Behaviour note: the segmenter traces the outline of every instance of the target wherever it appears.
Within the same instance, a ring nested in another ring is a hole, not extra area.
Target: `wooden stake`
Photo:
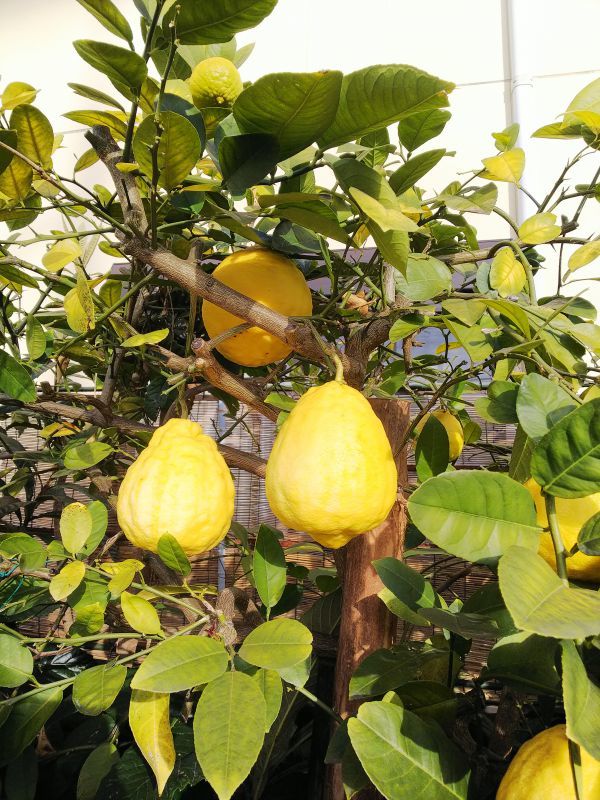
[[[356,712],[359,702],[349,700],[348,689],[351,676],[359,663],[368,655],[378,649],[390,647],[394,642],[397,620],[376,595],[384,587],[371,564],[374,560],[387,556],[402,557],[407,519],[402,489],[408,482],[406,449],[400,450],[400,444],[410,422],[409,404],[406,400],[395,399],[371,399],[371,405],[384,426],[394,452],[399,478],[399,496],[387,519],[377,528],[352,540],[348,545],[335,555],[341,580],[343,597],[334,689],[334,707],[343,718]],[[344,800],[341,765],[335,764],[329,769],[326,793],[327,800]],[[371,800],[381,796],[375,791],[367,790],[361,793],[356,800]]]

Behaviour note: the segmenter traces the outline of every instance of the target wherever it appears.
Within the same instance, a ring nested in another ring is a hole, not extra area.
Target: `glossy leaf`
[[[256,542],[253,559],[253,574],[256,588],[263,603],[269,609],[276,605],[282,595],[286,585],[286,563],[284,554],[276,532],[267,525],[261,525],[259,531]]]
[[[349,719],[348,730],[352,745],[364,769],[379,791],[389,800],[411,800],[420,795],[437,800],[466,800],[468,787],[468,768],[459,751],[439,729],[422,721],[414,714],[395,704],[377,701],[363,704],[359,709],[357,717]]]
[[[449,268],[441,261],[433,257],[419,253],[410,253],[407,260],[405,279],[402,275],[396,276],[397,290],[411,300],[416,301],[430,299],[452,289],[452,277]]]
[[[419,434],[415,447],[415,457],[416,469],[419,480],[423,482],[429,478],[446,471],[450,461],[449,450],[449,440],[446,430],[440,421],[431,414],[427,419]]]
[[[475,402],[475,411],[484,419],[493,423],[508,424],[517,422],[516,405],[519,390],[519,386],[511,381],[493,380],[488,387],[488,397],[479,397]]]
[[[556,383],[536,373],[529,373],[523,379],[520,385],[517,400],[516,409],[520,425],[528,436],[534,440],[538,440],[549,432],[551,428],[567,414],[576,408],[576,401],[563,389]]]
[[[426,666],[437,662],[446,665],[448,661],[448,652],[431,648],[424,648],[408,645],[401,645],[388,649],[377,650],[364,658],[357,667],[350,681],[349,692],[351,697],[370,697],[377,696],[394,689],[409,681],[413,681],[421,677]]]
[[[271,727],[278,715],[281,707],[283,692],[283,687],[282,680],[278,672],[271,670],[257,669],[251,677],[259,686],[263,694],[266,705],[265,732],[269,732]]]
[[[302,150],[317,140],[333,119],[338,105],[343,75],[337,71],[323,71],[311,73],[274,73],[260,78],[244,90],[234,103],[233,114],[242,132],[269,134],[277,140],[279,148],[279,161]]]
[[[432,681],[423,680],[407,683],[397,689],[395,693],[404,707],[425,721],[434,721],[444,727],[451,726],[455,719],[459,701],[453,690],[445,685]]]
[[[518,183],[521,179],[525,163],[525,152],[520,148],[513,149],[499,154],[499,155],[488,158],[482,159],[485,169],[481,176],[491,180],[514,183]]]
[[[108,663],[88,668],[76,676],[73,686],[72,701],[79,713],[89,716],[96,716],[111,707],[123,685],[128,671],[124,665]]]
[[[431,623],[466,639],[477,638],[493,639],[499,637],[499,631],[495,622],[487,619],[482,615],[469,613],[455,612],[440,608],[425,608],[422,612],[423,616]]]
[[[573,252],[569,258],[568,264],[568,268],[571,273],[585,266],[593,261],[600,256],[600,240],[596,240],[582,245]]]
[[[79,56],[91,66],[106,75],[109,79],[130,89],[135,90],[139,89],[147,75],[147,67],[143,58],[130,50],[107,43],[88,40],[78,40],[73,43]]]
[[[392,188],[396,194],[401,194],[412,187],[438,163],[442,159],[446,152],[444,149],[436,149],[419,154],[413,157],[399,167],[390,177],[389,181]]]
[[[556,668],[556,652],[558,645],[557,640],[521,631],[504,637],[497,642],[490,652],[484,674],[485,678],[495,678],[520,691],[527,693],[557,694],[560,688],[560,677]]]
[[[126,133],[126,123],[114,113],[96,109],[92,110],[84,110],[69,112],[63,115],[67,118],[82,125],[90,127],[97,124],[104,125],[109,128],[111,135],[118,140],[124,140]]]
[[[333,121],[318,139],[320,146],[324,149],[353,140],[418,112],[448,106],[448,93],[453,90],[454,84],[443,81],[427,73],[405,65],[379,65],[360,69],[343,77],[339,105]]]
[[[357,188],[350,188],[350,195],[354,201],[365,215],[380,228],[382,232],[386,233],[390,231],[410,231],[414,232],[418,230],[416,223],[402,212],[399,207],[387,207],[371,196]]]
[[[100,785],[116,763],[118,763],[119,757],[116,746],[111,742],[104,742],[90,752],[84,762],[79,774],[77,782],[76,796],[77,800],[94,800],[98,795]]]
[[[86,569],[84,563],[80,561],[73,561],[65,565],[57,574],[53,576],[49,584],[49,591],[54,600],[64,600],[79,586],[85,576]]]
[[[195,712],[193,724],[196,755],[205,778],[213,788],[220,800],[229,800],[248,775],[258,756],[263,743],[266,724],[266,703],[259,685],[250,677],[239,671],[227,673],[208,684],[201,696]]]
[[[170,639],[162,643],[145,658],[131,682],[132,688],[160,692],[173,692],[182,691],[212,681],[224,673],[227,667],[229,657],[222,643],[210,638],[201,636],[185,636]]]
[[[186,576],[191,573],[191,565],[186,555],[178,541],[175,537],[169,534],[165,534],[160,537],[158,544],[158,555],[165,564],[168,567],[181,575]]]
[[[600,556],[600,514],[599,512],[586,521],[578,536],[577,544],[580,551],[591,556]]]
[[[61,704],[63,693],[61,687],[51,687],[17,702],[13,707],[10,714],[10,722],[0,727],[0,766],[5,766],[13,761],[35,738],[43,726]]]
[[[22,104],[29,104],[33,102],[37,95],[38,91],[31,85],[23,82],[12,82],[7,84],[1,96],[1,111],[11,110]]]
[[[498,196],[498,189],[494,183],[489,183],[482,186],[464,189],[459,193],[454,194],[446,192],[439,194],[436,199],[438,202],[442,202],[449,208],[462,213],[467,212],[483,214],[490,214],[496,204]]]
[[[239,652],[240,656],[249,663],[267,669],[279,669],[291,667],[306,660],[311,655],[312,635],[306,626],[295,620],[286,618],[278,618],[265,623],[254,629],[245,639]]]
[[[50,166],[54,140],[54,135],[51,124],[44,114],[32,105],[19,105],[12,113],[10,119],[10,127],[17,131],[19,151],[33,161],[44,167]]]
[[[235,136],[228,136],[223,138],[219,145],[219,161],[224,180],[231,193],[235,195],[243,194],[247,189],[260,181],[269,173],[274,171],[277,163],[279,150],[277,139],[269,134],[252,133]]]
[[[133,34],[130,26],[127,20],[116,7],[111,0],[76,0],[91,14],[109,31],[115,35],[129,42],[133,41]]]
[[[525,288],[527,281],[526,274],[524,268],[511,247],[503,247],[496,254],[493,259],[489,275],[489,281],[490,287],[498,291],[500,297],[507,297],[518,294]]]
[[[499,562],[499,574],[500,588],[507,607],[516,625],[524,631],[557,638],[580,639],[600,633],[600,593],[566,586],[549,565],[537,554],[522,547],[511,547]]]
[[[414,114],[400,121],[398,125],[398,132],[400,143],[410,152],[417,149],[430,140],[437,137],[442,131],[451,117],[450,112],[438,109],[433,109]]]
[[[169,191],[185,179],[200,157],[201,151],[200,139],[194,126],[188,119],[172,111],[161,111],[160,116],[160,130],[157,126],[153,115],[149,115],[138,127],[133,142],[133,150],[136,161],[144,173],[151,179],[153,178],[153,162],[152,151],[157,135],[159,139],[157,154],[158,184]]]
[[[537,550],[541,531],[536,521],[535,508],[530,494],[526,489],[504,474],[480,471],[470,471],[464,470],[440,475],[430,479],[411,495],[408,505],[411,518],[420,531],[434,543],[456,556],[472,561],[496,558],[513,545],[518,544],[533,551]]]
[[[74,554],[79,553],[83,548],[91,534],[93,524],[92,517],[85,505],[77,502],[78,503],[71,503],[63,508],[60,519],[60,531],[61,539],[65,548],[69,553]]]
[[[27,319],[26,328],[26,340],[28,355],[31,360],[35,360],[41,357],[46,352],[46,337],[45,330],[41,324],[34,316],[29,315]]]
[[[86,469],[95,465],[110,455],[113,451],[112,445],[102,442],[91,442],[69,447],[64,457],[64,464],[66,468],[79,470]]]
[[[20,686],[28,680],[33,672],[33,658],[31,652],[15,637],[10,635],[0,634],[0,686],[7,688],[15,688]]]
[[[532,475],[548,494],[568,498],[583,497],[597,492],[600,481],[600,399],[595,399],[580,406],[562,418],[538,443],[533,455],[531,465]]]
[[[386,589],[390,591],[403,608],[402,618],[417,625],[427,625],[427,619],[419,614],[421,609],[434,607],[439,604],[438,596],[430,582],[423,577],[420,572],[412,568],[407,564],[395,558],[387,557],[373,561],[373,566]]]
[[[556,224],[556,215],[549,212],[535,214],[528,218],[519,226],[518,233],[523,242],[532,245],[540,244],[548,242],[560,235],[562,231],[561,226]]]
[[[8,199],[10,205],[24,202],[30,192],[33,175],[32,168],[23,161],[17,157],[13,157],[9,164],[0,174],[0,193]]]
[[[270,14],[278,0],[221,0],[217,3],[199,3],[194,0],[180,0],[178,12],[173,11],[165,17],[167,22],[177,13],[176,20],[177,37],[182,44],[201,45],[227,41],[238,32],[254,27]]]
[[[151,768],[156,778],[158,787],[158,794],[161,795],[175,764],[175,751],[169,716],[170,700],[170,694],[148,692],[134,689],[131,695],[129,710],[129,724],[136,743],[141,752]]]
[[[30,403],[35,402],[37,395],[36,389],[28,371],[15,359],[11,355],[0,349],[0,390],[13,398],[21,401]]]
[[[145,634],[156,634],[161,632],[161,626],[157,611],[149,601],[138,595],[123,591],[120,596],[121,608],[127,622],[130,627],[139,632]]]
[[[562,658],[563,690],[568,738],[582,747],[594,758],[600,761],[600,741],[598,737],[598,720],[600,716],[600,688],[590,680],[580,656],[574,643],[570,641],[562,641]]]

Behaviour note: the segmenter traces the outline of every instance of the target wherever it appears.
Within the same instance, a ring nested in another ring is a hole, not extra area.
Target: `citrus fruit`
[[[288,316],[306,316],[312,313],[312,302],[310,290],[301,271],[287,258],[264,248],[251,248],[231,254],[214,270],[213,276],[226,285],[274,310]],[[286,343],[261,328],[254,326],[217,343],[216,349],[233,362],[246,366],[263,366],[284,358],[292,351]],[[202,306],[202,318],[209,337],[213,338],[244,323],[242,319],[205,300]]]
[[[201,425],[190,420],[171,419],[154,433],[148,446],[128,469],[119,491],[117,506],[118,521],[126,537],[133,545],[157,553],[159,538],[166,533],[174,536],[187,555],[194,555],[208,551],[221,541],[229,530],[234,508],[234,484],[229,470],[214,441],[204,434]]]
[[[355,536],[370,530],[385,520],[396,499],[398,477],[390,444],[382,424],[363,395],[344,383],[333,381],[310,389],[299,400],[280,430],[267,463],[266,478],[266,496],[273,512],[286,526],[304,531],[326,547],[338,548]]]
[[[242,91],[243,85],[239,72],[231,61],[222,57],[214,56],[203,60],[197,64],[188,80],[194,103],[200,109],[208,107],[231,106]]]

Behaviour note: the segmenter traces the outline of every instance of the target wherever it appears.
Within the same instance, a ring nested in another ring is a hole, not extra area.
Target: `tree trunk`
[[[395,399],[374,399],[370,401],[375,412],[382,421],[393,450],[398,470],[399,496],[387,519],[375,529],[354,539],[335,556],[340,576],[343,596],[334,690],[334,707],[343,718],[356,712],[359,703],[348,699],[349,680],[358,664],[364,657],[378,649],[390,647],[394,642],[397,620],[376,595],[384,587],[372,566],[372,561],[387,556],[402,557],[406,521],[405,503],[402,491],[408,480],[406,449],[400,450],[400,444],[409,424],[409,402]],[[329,767],[325,800],[344,800],[344,795],[340,763]],[[371,800],[380,796],[375,790],[365,790],[359,794],[359,800]]]

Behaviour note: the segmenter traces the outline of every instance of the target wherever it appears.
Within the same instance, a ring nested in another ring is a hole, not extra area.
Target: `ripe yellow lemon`
[[[129,468],[120,487],[117,504],[118,521],[126,537],[133,545],[156,553],[161,535],[170,534],[175,537],[188,556],[208,551],[221,541],[229,530],[234,508],[234,484],[229,470],[214,441],[204,434],[200,425],[190,420],[172,419],[156,430],[148,446]]]
[[[252,248],[229,255],[215,270],[212,275],[221,282],[243,294],[287,316],[306,316],[312,313],[312,300],[310,290],[302,273],[291,260],[269,250],[261,248]],[[254,326],[219,342],[216,349],[233,362],[245,366],[263,366],[284,358],[292,351],[286,343],[261,328]],[[202,306],[202,318],[208,335],[213,338],[243,323],[242,319],[205,300]]]
[[[538,734],[522,746],[511,763],[502,781],[495,800],[575,800],[576,795],[569,758],[568,742],[565,725],[557,725]],[[581,749],[583,784],[583,796],[580,800],[597,800],[600,796],[600,763],[591,757],[585,750]]]
[[[216,56],[205,59],[197,64],[188,80],[194,103],[200,109],[208,107],[231,106],[242,91],[243,85],[239,72],[231,61],[222,57]]]
[[[600,492],[586,497],[571,499],[557,497],[555,502],[560,531],[567,552],[575,545],[581,528],[588,519],[600,511]],[[574,556],[567,559],[568,574],[572,579],[591,582],[600,582],[600,557],[577,552]],[[536,508],[538,525],[548,528],[548,519],[546,514],[545,503],[540,487],[534,480],[530,478],[525,485],[533,497]],[[541,537],[539,553],[552,567],[556,569],[555,555],[551,535],[544,532]]]
[[[301,397],[278,434],[267,464],[266,477],[266,495],[272,511],[286,526],[304,531],[326,547],[337,548],[345,544],[353,537],[374,528],[386,518],[396,499],[398,477],[390,444],[382,424],[363,395],[356,390],[340,382],[333,381],[311,389]]]
[[[464,445],[464,432],[461,424],[458,418],[449,411],[442,409],[437,409],[431,413],[444,427],[448,436],[449,446],[449,457],[451,461],[455,460],[461,455]],[[419,435],[430,415],[426,414],[416,427],[414,432]]]

